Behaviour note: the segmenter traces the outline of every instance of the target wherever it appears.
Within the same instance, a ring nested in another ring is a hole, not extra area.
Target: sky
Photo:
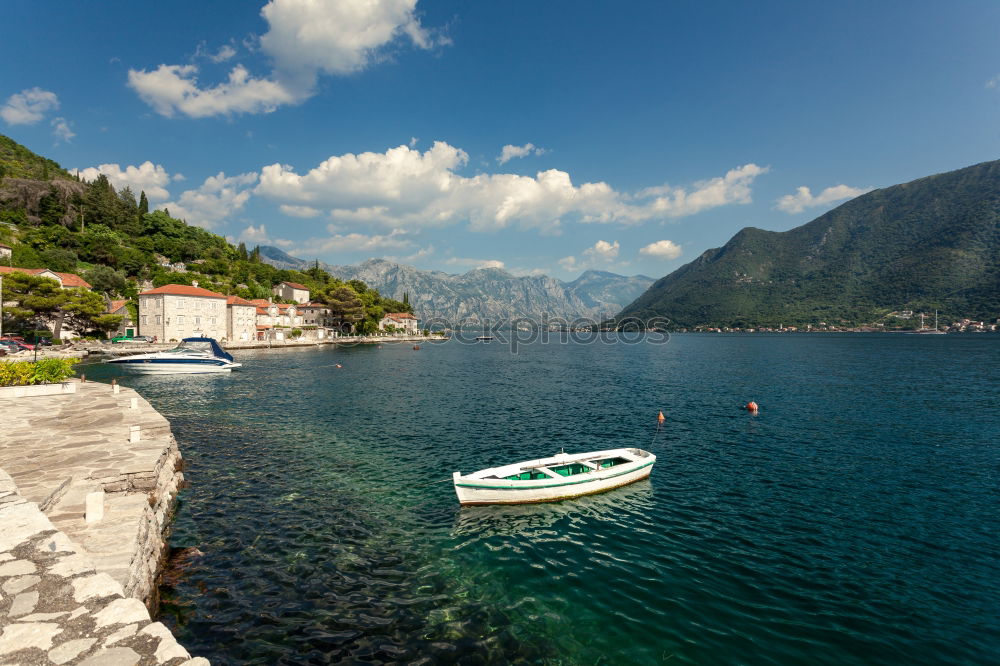
[[[66,3],[52,0],[8,0],[3,4],[5,57],[0,68],[0,132],[91,180],[104,172],[116,186],[145,191],[152,206],[246,245],[271,244],[304,259],[351,265],[375,256],[454,274],[485,266],[570,280],[589,268],[661,278],[748,226],[781,231],[801,225],[865,191],[1000,158],[1000,4],[992,0],[791,2],[605,1],[309,0]]]

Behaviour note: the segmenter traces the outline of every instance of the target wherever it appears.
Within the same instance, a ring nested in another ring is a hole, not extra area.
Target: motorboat
[[[459,472],[454,472],[453,481],[460,505],[517,504],[549,502],[603,492],[647,478],[657,457],[648,451],[635,448],[616,449],[574,454],[560,453],[550,457],[484,469],[464,476]]]
[[[148,374],[207,373],[227,372],[235,368],[240,368],[242,364],[234,362],[233,357],[223,349],[215,339],[203,337],[185,338],[173,349],[148,353],[133,354],[105,361],[133,372]]]

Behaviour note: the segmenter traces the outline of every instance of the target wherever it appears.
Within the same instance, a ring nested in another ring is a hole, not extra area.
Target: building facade
[[[395,332],[402,332],[411,335],[416,335],[419,331],[418,325],[419,321],[412,313],[390,313],[385,315],[379,323],[379,330],[385,331],[390,325]]]
[[[221,340],[227,338],[227,296],[195,286],[172,284],[139,293],[139,334],[153,336],[160,342],[177,341],[187,337],[209,337]]]
[[[252,302],[236,296],[229,296],[226,303],[227,315],[226,319],[227,331],[226,337],[228,341],[233,342],[250,341],[256,339],[256,318],[257,306]]]
[[[285,281],[273,287],[272,292],[276,298],[287,300],[292,300],[299,304],[304,304],[309,303],[310,297],[309,289],[303,285],[296,283]]]
[[[138,329],[127,306],[128,300],[112,300],[106,310],[106,314],[119,315],[123,317],[117,330],[113,333],[111,337],[125,336],[129,337],[133,337],[139,334]]]

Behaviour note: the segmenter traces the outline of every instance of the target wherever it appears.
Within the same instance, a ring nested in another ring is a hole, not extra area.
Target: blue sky
[[[4,5],[5,60],[0,72],[0,132],[90,178],[103,171],[117,184],[145,190],[154,205],[233,239],[279,245],[295,256],[342,265],[378,256],[453,273],[487,265],[571,279],[587,268],[660,277],[724,242],[745,225],[780,231],[798,226],[863,191],[1000,157],[1000,4],[992,1],[772,2],[463,2],[442,0],[96,3],[8,0]]]

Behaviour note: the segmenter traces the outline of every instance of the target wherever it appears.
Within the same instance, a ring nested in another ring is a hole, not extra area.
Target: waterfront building
[[[302,315],[302,323],[306,326],[315,326],[319,328],[329,328],[333,326],[332,314],[328,305],[323,303],[313,302],[300,305],[297,309]]]
[[[284,281],[273,287],[272,292],[276,298],[287,300],[292,300],[299,304],[307,304],[310,300],[310,292],[308,288],[303,285],[292,282]]]
[[[256,338],[257,306],[252,302],[237,296],[228,296],[226,308],[227,309],[226,324],[227,331],[226,338],[231,342],[254,340]]]
[[[256,331],[258,340],[272,339],[277,340],[283,340],[289,337],[290,331],[283,330],[303,326],[303,319],[298,311],[298,307],[294,304],[275,303],[264,299],[255,299],[251,301],[256,307]]]
[[[187,337],[210,337],[221,340],[227,337],[227,296],[196,286],[171,284],[139,293],[139,328],[142,335],[155,336],[158,341],[178,341]]]
[[[418,328],[419,321],[412,313],[390,313],[385,315],[379,323],[379,330],[382,331],[391,326],[398,332],[402,332],[412,335],[418,334]]]
[[[63,289],[78,288],[82,288],[87,290],[91,290],[91,285],[78,275],[70,273],[63,273],[52,271],[46,268],[27,268],[0,266],[0,273],[7,274],[17,272],[23,273],[56,280]]]
[[[136,322],[133,321],[129,308],[127,306],[128,301],[124,299],[119,300],[112,300],[106,309],[104,314],[121,315],[122,319],[117,330],[113,333],[111,337],[125,336],[129,337],[133,337],[137,335],[137,329]]]

